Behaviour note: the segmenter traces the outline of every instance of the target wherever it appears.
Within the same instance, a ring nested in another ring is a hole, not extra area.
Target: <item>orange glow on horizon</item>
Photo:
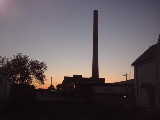
[[[57,75],[53,76],[53,75],[47,73],[46,76],[46,80],[44,85],[40,85],[36,87],[38,88],[41,88],[46,89],[50,86],[51,82],[50,79],[52,75],[53,78],[53,84],[56,88],[56,85],[61,84],[63,80],[64,76],[72,76],[74,75],[72,74],[65,75],[63,76],[61,75]],[[100,75],[100,77],[105,78],[105,83],[113,83],[123,81],[125,81],[125,77],[120,74],[120,75],[118,74],[114,75],[116,74],[106,74],[108,75],[102,74],[104,75]],[[128,79],[133,79],[133,77],[131,73],[128,77]],[[88,75],[88,74],[84,75],[81,75],[84,77],[91,77],[89,76]]]

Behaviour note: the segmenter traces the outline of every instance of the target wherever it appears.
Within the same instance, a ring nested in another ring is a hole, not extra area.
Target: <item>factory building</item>
[[[75,89],[75,88],[80,89],[80,88],[84,90],[85,90],[85,87],[89,89],[91,86],[100,85],[104,85],[105,83],[105,78],[99,78],[98,56],[98,10],[94,10],[93,17],[93,49],[92,66],[92,77],[88,78],[81,77],[83,76],[81,75],[73,75],[73,77],[69,77],[65,76],[63,82],[62,81],[62,86],[64,91],[71,91]]]

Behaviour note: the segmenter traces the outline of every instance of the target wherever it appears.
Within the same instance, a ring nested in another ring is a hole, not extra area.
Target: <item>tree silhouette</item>
[[[7,75],[10,81],[11,82],[17,84],[23,84],[30,85],[34,83],[35,81],[41,84],[44,84],[45,77],[44,73],[47,68],[46,64],[43,62],[39,62],[41,61],[31,59],[29,56],[25,55],[21,54],[23,53],[18,53],[18,54],[14,56],[8,60],[7,59],[7,63],[3,64],[0,68],[0,73],[3,73]]]

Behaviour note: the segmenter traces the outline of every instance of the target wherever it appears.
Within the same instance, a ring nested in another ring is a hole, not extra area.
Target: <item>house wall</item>
[[[160,84],[160,59],[159,57],[158,64],[158,81]]]
[[[159,106],[160,108],[160,93],[159,95],[160,87],[160,51],[160,43],[158,42],[157,44],[151,47],[137,60],[133,63],[134,67],[135,86],[135,92],[137,104],[141,105],[142,106],[150,106],[155,107]]]
[[[157,63],[157,60],[153,60],[146,63],[140,65],[136,65],[135,67],[135,71],[136,87],[136,92],[137,90],[136,99],[138,104],[142,106],[158,106],[159,103],[160,105],[160,97],[159,93],[160,87],[159,85],[160,81],[160,61],[159,59]]]
[[[157,57],[156,65],[157,73],[156,77],[157,81],[155,94],[156,98],[155,96],[156,106],[160,108],[160,93],[159,95],[160,87],[160,56]]]
[[[153,62],[148,62],[150,63],[141,64],[143,65],[138,65],[137,68],[138,69],[137,72],[137,78],[141,85],[144,84],[156,84],[157,83],[156,76],[156,64]]]
[[[157,68],[158,74],[158,81],[160,85],[160,53],[159,55],[160,51],[160,46],[159,49],[157,52],[157,58],[158,70]]]

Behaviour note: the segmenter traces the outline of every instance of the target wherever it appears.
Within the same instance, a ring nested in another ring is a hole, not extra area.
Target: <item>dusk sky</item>
[[[107,82],[116,82],[125,80],[123,74],[128,73],[130,74],[130,78],[133,78],[133,69],[130,64],[150,46],[156,43],[160,32],[160,0],[0,0],[0,55],[9,57],[17,53],[23,53],[46,63],[48,67],[46,74],[48,79],[47,85],[49,82],[50,76],[53,75],[53,84],[61,83],[64,76],[71,76],[74,74],[81,74],[85,77],[91,77],[92,57],[92,40],[93,10],[98,8],[99,12],[99,67],[100,77],[105,77]]]

